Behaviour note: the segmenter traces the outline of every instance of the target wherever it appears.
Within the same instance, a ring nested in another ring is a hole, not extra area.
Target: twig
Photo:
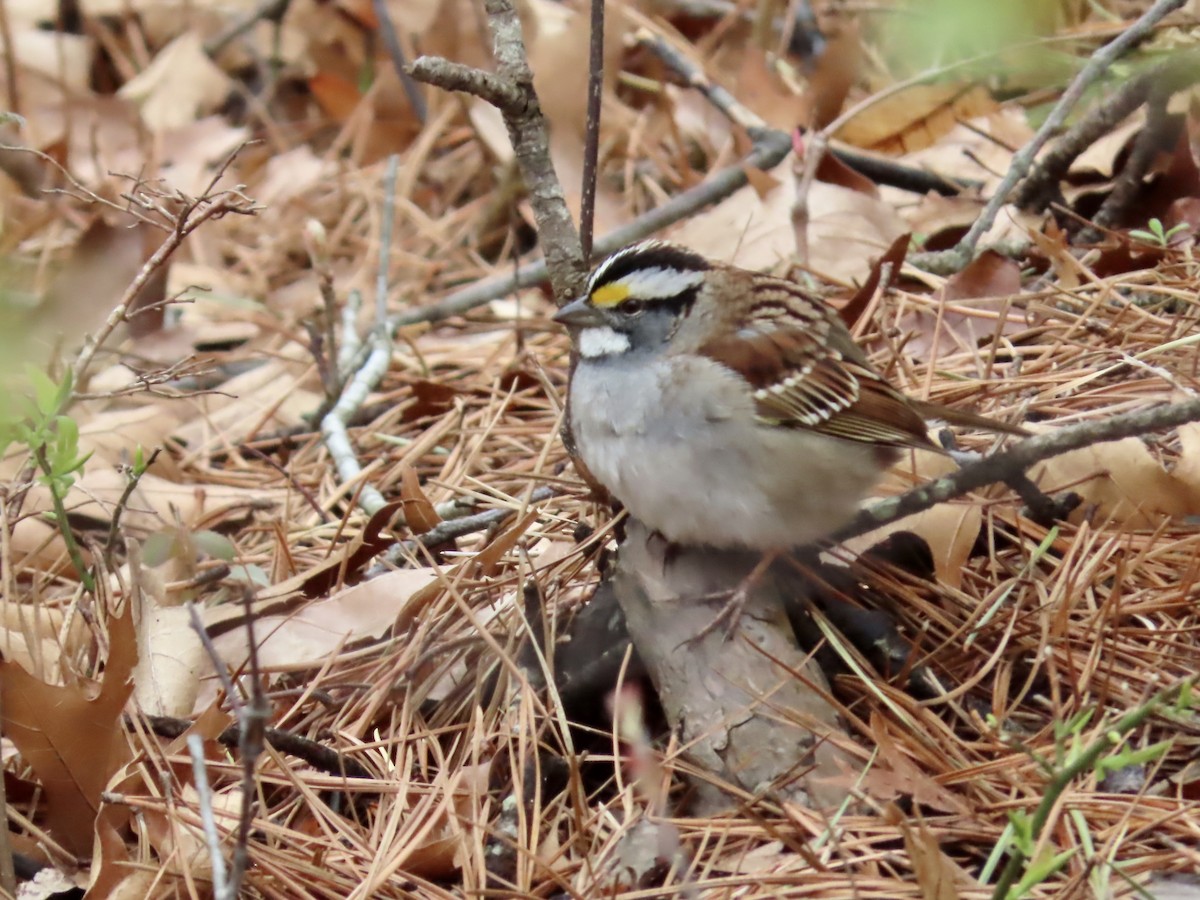
[[[139,469],[133,466],[129,467],[126,484],[121,496],[116,504],[105,545],[104,554],[111,568],[112,555],[115,549],[121,520],[124,511],[141,478],[152,466],[163,449],[159,447],[154,449]],[[139,456],[141,451],[139,446]]]
[[[422,126],[427,122],[428,114],[427,104],[419,89],[407,69],[407,59],[390,13],[389,4],[384,0],[372,0],[372,8],[379,23],[379,31],[382,35],[385,48],[417,119]]]
[[[643,26],[635,33],[634,40],[653,53],[691,88],[697,91],[731,122],[747,130],[767,128],[765,122],[755,113],[739,101],[731,92],[711,79],[700,65],[696,64],[685,54],[660,35]]]
[[[949,179],[934,172],[911,166],[867,152],[831,143],[826,150],[836,159],[877,184],[890,186],[914,193],[925,194],[931,191],[944,196],[955,196],[965,191],[982,188],[984,182],[972,179]]]
[[[263,693],[261,671],[257,654],[257,645],[253,628],[254,618],[251,593],[247,588],[242,596],[249,653],[250,698],[247,703],[234,703],[240,727],[238,747],[242,765],[241,806],[231,874],[229,884],[228,900],[235,900],[239,895],[240,885],[248,866],[248,845],[257,793],[255,775],[256,763],[264,748],[264,728],[270,712],[270,707]],[[193,622],[199,617],[192,607]]]
[[[415,79],[447,89],[463,91],[481,97],[499,108],[506,124],[516,160],[529,195],[540,243],[554,294],[560,303],[576,295],[584,282],[587,270],[579,239],[550,156],[548,130],[535,90],[521,32],[521,24],[512,0],[485,0],[488,25],[491,31],[497,72],[492,74],[435,58],[421,57],[412,64],[410,71]]]
[[[349,292],[347,299],[341,310],[341,341],[337,351],[337,365],[340,382],[344,383],[345,377],[356,367],[355,362],[363,345],[357,330],[358,315],[361,309],[362,301],[362,292],[355,289]]]
[[[590,261],[592,251],[600,134],[601,104],[604,79],[604,14],[605,0],[591,0],[591,15],[589,41],[589,70],[585,141],[581,190],[580,241],[582,258],[585,264]]]
[[[402,542],[391,548],[384,556],[380,562],[368,570],[366,577],[375,577],[391,570],[392,566],[417,553],[422,547],[432,548],[466,535],[494,527],[517,513],[514,508],[502,507],[445,521],[419,536]],[[558,493],[553,487],[543,487],[533,490],[527,502],[531,505],[549,499]]]
[[[1010,481],[1039,461],[1090,445],[1172,428],[1200,419],[1200,397],[1182,402],[1124,414],[1103,420],[1076,425],[1026,439],[1006,450],[983,458],[948,475],[876,504],[860,512],[854,521],[833,536],[832,541],[839,542],[863,534],[986,485]]]
[[[213,194],[216,185],[247,143],[243,143],[233,150],[220,165],[204,192],[196,198],[175,197],[182,203],[182,209],[174,218],[174,224],[167,238],[143,265],[101,327],[93,334],[89,334],[72,368],[72,383],[77,390],[84,385],[84,378],[96,354],[118,326],[127,319],[130,309],[147,281],[179,247],[190,234],[207,221],[220,218],[227,214],[254,215],[259,207],[236,188]]]
[[[221,32],[207,40],[203,46],[204,53],[211,58],[215,58],[226,46],[261,20],[265,20],[280,23],[290,4],[290,0],[263,0],[244,15],[232,22]]]
[[[658,57],[690,87],[698,91],[720,112],[734,124],[752,132],[772,131],[760,117],[742,103],[728,90],[711,79],[702,67],[660,35],[642,27],[635,35],[635,40]],[[833,146],[831,137],[828,151],[840,161],[876,182],[919,193],[934,191],[940,194],[951,196],[982,183],[966,180],[958,184],[930,172],[847,147]],[[778,141],[789,139],[784,132],[776,131]]]
[[[702,209],[727,197],[748,183],[746,169],[773,169],[791,150],[790,136],[770,128],[754,135],[754,148],[743,160],[716,173],[707,180],[597,240],[593,249],[593,256],[603,256],[671,225]],[[390,323],[393,329],[420,323],[436,322],[465,313],[520,288],[538,284],[548,276],[544,259],[519,267],[514,273],[475,283],[435,303],[393,316]]]
[[[265,728],[263,734],[264,739],[273,749],[296,757],[308,763],[318,770],[329,774],[358,779],[370,779],[376,776],[356,760],[314,741],[283,729]],[[163,716],[146,715],[146,718],[155,734],[173,739],[182,735],[195,724],[192,720]],[[241,744],[241,724],[232,724],[221,732],[215,739],[224,746],[234,749]]]
[[[1153,86],[1147,100],[1146,121],[1121,172],[1108,195],[1092,218],[1093,226],[1082,231],[1079,238],[1081,243],[1088,243],[1101,239],[1102,230],[1117,226],[1143,191],[1145,175],[1160,152],[1162,139],[1168,132],[1170,122],[1167,105],[1173,92],[1170,85],[1164,83]]]
[[[211,863],[214,895],[222,900],[230,896],[226,891],[229,882],[227,866],[220,845],[220,837],[215,820],[212,790],[208,778],[202,737],[194,733],[187,736],[187,745],[192,761],[195,786],[198,798],[200,816]]]
[[[238,747],[242,765],[241,808],[231,870],[226,879],[224,859],[221,854],[214,821],[211,835],[206,821],[205,828],[214,870],[214,894],[218,900],[236,900],[247,865],[249,832],[253,817],[256,794],[255,769],[258,757],[262,754],[265,722],[270,710],[262,691],[253,621],[251,598],[248,592],[242,596],[246,612],[244,620],[248,636],[250,677],[251,687],[248,702],[242,701],[194,603],[187,601],[190,623],[209,657],[228,701],[234,709],[239,725]],[[203,765],[203,743],[199,735],[192,734],[188,736],[188,750],[192,753],[198,791],[201,795],[201,812],[204,816],[204,792],[200,790],[202,779],[207,789],[207,775]]]
[[[1145,102],[1155,81],[1170,64],[1164,63],[1119,87],[1104,103],[1095,107],[1073,126],[1037,162],[1015,192],[1013,198],[1013,203],[1024,210],[1037,211],[1046,208],[1057,194],[1056,185],[1079,155],[1126,118]]]
[[[1016,185],[1028,172],[1037,154],[1050,138],[1061,129],[1068,116],[1089,86],[1105,73],[1114,62],[1128,50],[1146,38],[1161,19],[1183,6],[1185,0],[1156,0],[1151,8],[1113,40],[1094,53],[1061,97],[1030,141],[1015,154],[1007,172],[981,213],[967,233],[953,249],[936,253],[918,254],[908,260],[931,271],[959,271],[972,259],[980,239],[992,226]]]
[[[524,110],[525,97],[519,88],[507,80],[493,73],[437,57],[421,56],[409,66],[409,72],[416,80],[434,85],[445,90],[465,93],[481,98],[497,108],[505,115],[520,115]]]
[[[379,241],[379,260],[376,283],[376,324],[372,334],[371,349],[365,361],[346,385],[334,406],[321,420],[322,436],[343,482],[347,483],[361,477],[363,470],[349,438],[347,424],[389,368],[392,353],[391,332],[386,313],[387,282],[394,211],[395,184],[398,172],[399,156],[391,155],[384,181],[384,199]],[[370,516],[387,504],[382,494],[373,485],[363,485],[358,495],[359,506]]]
[[[310,489],[299,481],[292,472],[271,457],[255,447],[244,445],[241,449],[277,471],[289,484],[308,504],[323,523],[328,523],[332,518],[328,511],[324,510]]]
[[[317,279],[318,289],[321,298],[320,325],[312,329],[315,359],[326,395],[327,402],[331,403],[340,395],[343,383],[336,329],[339,317],[337,298],[334,286],[334,278],[329,256],[328,237],[324,227],[317,219],[310,219],[305,224],[303,235],[304,246]],[[353,322],[349,333],[354,335]],[[317,349],[318,341],[324,349]]]

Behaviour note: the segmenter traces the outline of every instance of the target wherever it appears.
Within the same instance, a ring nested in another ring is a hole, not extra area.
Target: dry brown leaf
[[[422,36],[422,52],[490,71],[494,64],[483,9],[471,0],[439,0],[431,13],[425,0],[419,1],[415,15],[418,24],[424,19],[426,26]],[[525,30],[525,39],[528,46],[537,40],[527,3],[521,1],[517,5]]]
[[[534,74],[534,84],[543,111],[549,123],[550,153],[569,208],[577,221],[579,217],[582,189],[587,104],[583,100],[588,94],[588,67],[579,63],[589,57],[590,26],[588,17],[578,12],[570,12],[560,4],[533,0],[529,8],[537,20],[536,39],[530,44],[529,61]],[[629,217],[622,199],[606,179],[599,179],[596,185],[594,231],[600,235],[624,223]],[[619,6],[614,6],[606,17],[604,57],[605,91],[611,93],[619,63],[626,23]],[[605,129],[602,117],[602,142]]]
[[[37,775],[46,796],[44,810],[51,834],[75,855],[86,858],[91,856],[95,820],[100,808],[100,796],[111,776],[121,767],[128,756],[122,717],[126,702],[133,688],[129,678],[138,659],[131,607],[127,604],[123,614],[108,619],[109,655],[97,696],[91,699],[81,685],[54,686],[37,679],[11,660],[0,662],[0,692],[5,733]]]
[[[244,441],[256,433],[289,428],[304,423],[303,417],[319,407],[320,397],[316,393],[299,387],[298,383],[309,366],[308,360],[298,358],[303,350],[281,354],[263,365],[231,378],[221,386],[221,393],[193,397],[188,402],[194,411],[172,435],[194,452],[203,452],[207,449]],[[279,357],[296,356],[295,363]]]
[[[872,715],[870,725],[871,735],[879,749],[878,763],[866,773],[868,789],[872,797],[883,802],[890,802],[901,796],[911,797],[914,803],[923,808],[958,815],[969,815],[970,808],[959,796],[933,779],[903,751],[890,731],[887,723],[877,713]]]
[[[1020,267],[1013,261],[990,250],[982,254],[962,271],[951,277],[943,287],[940,307],[914,310],[902,316],[897,325],[906,336],[905,353],[919,360],[935,361],[962,350],[972,351],[1002,335],[1017,333],[1028,329],[1026,314],[1019,304],[1021,281]]]
[[[44,674],[60,672],[58,662],[63,650],[72,657],[79,653],[87,639],[85,626],[81,616],[72,616],[68,628],[64,631],[65,618],[61,610],[38,603],[22,603],[14,601],[0,603],[0,653],[6,659],[20,663],[28,672]]]
[[[64,90],[84,97],[90,93],[90,75],[94,51],[93,40],[82,35],[48,31],[37,27],[25,27],[14,30],[11,41],[6,41],[4,47],[0,47],[0,58],[9,47],[13,49],[22,99],[27,104],[32,98],[26,91],[33,92],[38,81],[46,86],[53,84],[58,92]],[[47,20],[54,21],[57,14],[51,14]]]
[[[417,613],[440,577],[434,569],[403,569],[391,572],[341,591],[325,600],[310,603],[292,613],[261,616],[253,623],[259,662],[264,671],[291,671],[307,669],[319,664],[337,650],[366,640],[379,638],[391,628],[404,629]],[[222,659],[236,670],[245,665],[249,657],[248,638],[244,628],[234,628],[214,638],[214,643]]]
[[[911,235],[905,233],[895,240],[891,246],[872,263],[869,273],[865,280],[850,298],[838,305],[838,314],[847,327],[853,331],[870,303],[880,290],[887,292],[898,278],[911,241]]]
[[[13,526],[10,539],[15,561],[28,566],[33,566],[50,573],[58,574],[70,568],[70,560],[66,554],[59,530],[52,525],[35,516],[25,516]]]
[[[743,56],[742,63],[736,75],[736,96],[742,99],[746,106],[769,126],[785,131],[790,131],[800,125],[807,125],[811,116],[811,99],[797,94],[772,68],[765,53],[759,47],[747,46]]]
[[[751,186],[743,187],[719,204],[688,219],[670,235],[671,239],[686,245],[710,258],[752,269],[764,270],[772,268],[793,257],[795,252],[795,241],[791,223],[791,208],[795,191],[795,177],[785,162],[769,172],[781,185],[761,199]]]
[[[842,127],[833,137],[853,145],[895,155],[917,151],[932,146],[961,122],[989,114],[999,108],[984,87],[946,84],[926,84],[913,86],[880,101]]]
[[[420,485],[416,471],[411,465],[404,465],[401,472],[401,501],[403,505],[404,519],[413,534],[418,535],[424,534],[437,526],[442,520]]]
[[[219,166],[241,145],[251,138],[250,132],[244,128],[231,126],[223,116],[209,116],[167,131],[161,135],[161,163],[158,174],[168,188],[174,188],[192,196],[198,195],[207,189]],[[217,189],[231,188],[236,182],[236,177],[228,172],[226,178]],[[138,151],[129,154],[129,162],[145,163],[145,153]],[[139,171],[136,167],[126,166],[123,171]]]
[[[898,823],[904,838],[905,847],[913,867],[915,879],[922,892],[923,900],[957,900],[960,896],[956,882],[961,880],[970,884],[974,882],[941,848],[936,838],[919,818],[914,829],[910,820],[896,809],[896,813],[900,818]]]
[[[938,581],[955,588],[960,586],[965,564],[969,558],[982,524],[982,512],[977,504],[966,500],[941,504],[846,542],[845,547],[855,553],[861,553],[899,531],[913,532],[925,540],[931,551]],[[913,485],[949,474],[956,469],[955,463],[947,457],[932,451],[913,450],[887,474],[877,490],[880,497],[901,494]]]
[[[991,297],[1001,297],[1018,293],[1021,288],[1021,268],[1015,261],[989,249],[984,251],[963,269],[950,277],[944,286],[942,299],[947,302],[955,302],[967,299]]]
[[[211,878],[212,862],[201,824],[169,816],[159,809],[151,809],[141,818],[147,837],[159,859],[167,863],[170,871],[181,872],[188,871],[196,878]],[[211,794],[210,800],[216,821],[222,826],[237,820],[240,813],[241,790],[233,789]],[[194,786],[185,783],[182,787],[180,801],[192,808],[199,808],[199,797]]]
[[[84,415],[76,416],[80,426],[79,448],[82,454],[94,454],[88,464],[93,466],[106,464],[113,467],[131,464],[133,454],[140,447],[148,458],[152,450],[166,445],[173,431],[184,419],[186,412],[180,404],[155,403],[126,409],[105,410],[91,416]],[[180,468],[170,454],[160,454],[149,472],[172,481],[180,478]]]
[[[940,137],[935,144],[920,150],[908,152],[901,158],[906,164],[925,169],[948,178],[978,181],[983,185],[982,196],[989,196],[1009,167],[1014,150],[1025,144],[1033,134],[1022,111],[1012,107],[1005,107],[990,114],[962,122]]]
[[[146,226],[130,227],[132,220],[123,217],[118,225],[97,217],[84,232],[48,287],[29,324],[31,342],[57,347],[63,342],[73,346],[86,334],[96,331],[105,321],[139,271],[144,261],[146,240],[155,240]],[[134,305],[143,306],[162,300],[167,269],[163,268],[139,295]]]
[[[1118,126],[1107,132],[1076,156],[1071,165],[1069,172],[1074,178],[1091,180],[1112,178],[1117,172],[1119,158],[1123,155],[1146,126],[1144,108],[1139,108],[1135,113]]]
[[[142,608],[138,615],[137,632],[139,655],[134,674],[135,696],[139,709],[151,715],[186,717],[192,714],[199,691],[201,674],[209,669],[206,652],[198,635],[191,625],[189,612],[185,607],[161,607],[147,593],[142,593]]]
[[[836,185],[814,182],[808,196],[809,221],[808,228],[808,266],[814,271],[830,279],[852,284],[864,281],[869,275],[873,261],[883,253],[900,237],[909,232],[908,226],[886,202],[858,191]]]
[[[800,123],[793,123],[790,127],[802,123],[816,129],[824,128],[840,114],[852,89],[859,78],[863,67],[863,48],[857,25],[851,22],[831,37],[817,60],[813,71],[808,78],[809,87],[805,98],[812,110]]]
[[[318,157],[308,145],[301,145],[288,151],[271,156],[267,163],[261,180],[255,188],[255,200],[260,204],[277,207],[310,190],[316,183],[333,178],[338,168],[332,159]]]
[[[1182,475],[1167,472],[1142,441],[1136,438],[1100,443],[1058,456],[1038,464],[1030,470],[1030,476],[1043,491],[1051,494],[1069,489],[1083,497],[1085,503],[1072,516],[1072,521],[1091,512],[1087,507],[1094,506],[1097,517],[1132,528],[1155,528],[1164,516],[1175,517],[1200,514],[1200,485],[1196,481],[1200,440],[1194,427],[1189,427]]]
[[[218,520],[234,511],[245,513],[255,509],[267,509],[284,503],[288,495],[287,490],[276,488],[245,488],[215,484],[174,483],[148,473],[143,475],[132,495],[122,518],[122,525],[137,533],[144,534],[174,523],[176,516],[187,526],[196,526],[207,520]],[[109,522],[115,506],[126,490],[127,478],[122,472],[106,467],[95,467],[86,471],[65,502],[71,515],[91,518],[104,524]],[[26,502],[28,511],[51,509],[48,488],[38,482],[31,488]],[[13,531],[20,531],[28,520],[22,520]]]
[[[199,32],[187,31],[158,52],[150,65],[120,88],[117,95],[139,105],[143,122],[152,132],[165,132],[191,123],[213,112],[225,99],[231,89],[231,80],[211,60],[204,50]]]
[[[1053,220],[1048,220],[1044,229],[1031,231],[1030,236],[1038,251],[1048,260],[1059,285],[1066,290],[1073,290],[1090,277],[1085,268],[1071,251],[1066,234]]]

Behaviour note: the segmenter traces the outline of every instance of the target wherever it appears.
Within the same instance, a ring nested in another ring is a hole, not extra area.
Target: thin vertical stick
[[[580,241],[584,263],[589,265],[592,251],[600,133],[601,105],[604,74],[604,0],[591,0],[590,40],[589,49],[589,71],[586,130],[582,182],[580,220]]]

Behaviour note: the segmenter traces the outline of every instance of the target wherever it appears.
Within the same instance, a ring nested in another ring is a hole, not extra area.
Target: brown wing
[[[924,421],[905,397],[876,373],[828,305],[805,294],[789,282],[758,275],[749,283],[755,299],[749,316],[726,336],[706,343],[699,351],[743,376],[753,390],[759,419],[766,425],[803,428],[851,440],[888,446],[934,448],[927,436]]]

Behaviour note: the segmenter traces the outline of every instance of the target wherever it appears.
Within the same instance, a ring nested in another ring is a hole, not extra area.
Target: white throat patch
[[[594,358],[625,353],[631,348],[629,337],[607,326],[588,327],[581,330],[578,337],[578,346],[581,356],[585,358]]]

